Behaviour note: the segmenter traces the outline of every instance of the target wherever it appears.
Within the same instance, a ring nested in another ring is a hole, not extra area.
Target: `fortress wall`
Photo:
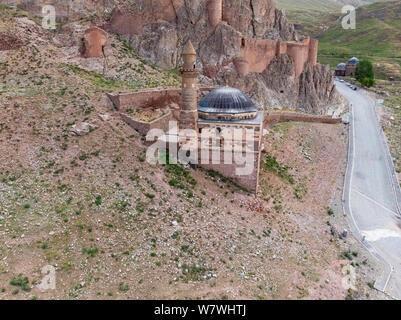
[[[312,63],[313,67],[314,66],[317,64],[318,48],[319,41],[315,39],[310,39],[310,44],[309,48],[308,61]]]
[[[173,120],[173,115],[171,111],[168,112],[168,113],[160,118],[155,120],[151,122],[147,122],[136,120],[128,116],[127,114],[123,113],[120,114],[122,119],[131,127],[139,132],[140,134],[145,136],[150,130],[155,129],[159,129],[163,130],[167,132],[169,128],[169,122]]]
[[[223,0],[210,0],[207,6],[208,9],[209,21],[212,27],[213,28],[214,28],[222,22],[223,16]]]
[[[162,109],[172,104],[176,104],[181,107],[181,88],[169,87],[171,88],[162,88],[146,89],[131,93],[121,94],[106,94],[112,102],[115,108],[120,111],[124,113],[127,109],[146,108],[158,108]],[[199,90],[202,93],[206,93],[212,91],[218,87],[200,87]]]
[[[285,54],[287,53],[287,44],[284,42],[279,41],[277,42],[276,51],[276,55]]]
[[[160,0],[156,1],[148,1],[146,4],[144,9],[137,13],[124,13],[117,9],[113,10],[112,16],[110,22],[105,26],[105,30],[117,33],[121,35],[137,35],[142,33],[144,26],[151,22],[162,21],[173,22],[177,20],[177,18],[174,6],[171,0]]]
[[[309,60],[313,65],[317,65],[318,44],[318,40],[313,40],[308,37],[302,42],[284,42],[265,39],[240,39],[241,43],[241,58],[234,59],[234,63],[238,72],[242,75],[246,75],[250,72],[262,73],[268,66],[275,55],[283,54],[287,54],[293,58],[296,75],[298,76],[303,72],[305,63]],[[244,64],[247,60],[248,65]]]
[[[277,46],[277,42],[273,40],[263,39],[241,39],[241,55],[248,61],[249,67],[249,72],[253,72],[262,73],[267,67],[276,54]]]
[[[306,38],[302,43],[287,43],[287,54],[292,57],[294,61],[295,71],[297,76],[298,76],[303,72],[304,68],[304,64],[308,61],[309,57],[309,52],[310,38]]]
[[[82,55],[86,58],[90,58],[97,57],[95,58],[103,57],[103,49],[107,42],[108,36],[107,38],[107,33],[103,30],[97,27],[91,27],[85,31],[84,36],[84,45],[82,49]]]
[[[334,124],[343,122],[341,118],[333,118],[329,116],[315,116],[306,114],[302,114],[290,112],[276,112],[268,112],[265,117],[265,122],[272,123],[292,121],[301,122],[312,122],[321,123]]]
[[[153,108],[151,107],[164,108],[170,104],[175,103],[181,106],[181,89],[173,88],[169,88],[167,89],[157,89],[145,90],[127,94],[114,95],[108,94],[109,97],[118,111],[124,112],[128,109],[145,108]]]

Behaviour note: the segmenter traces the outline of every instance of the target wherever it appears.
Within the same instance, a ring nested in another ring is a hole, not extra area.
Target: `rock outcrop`
[[[302,110],[318,114],[334,113],[337,108],[343,105],[341,98],[336,92],[330,70],[317,64],[318,41],[307,38],[300,42],[293,25],[287,19],[284,13],[275,8],[273,0],[245,0],[241,1],[227,0],[192,0],[150,1],[136,0],[136,11],[122,4],[112,12],[110,21],[103,27],[107,30],[121,34],[141,56],[167,69],[177,68],[181,63],[180,58],[183,45],[188,40],[192,40],[199,57],[197,63],[204,76],[203,81],[209,84],[226,84],[237,87],[247,92],[262,106],[279,106]]]
[[[79,11],[85,12],[92,11],[100,12],[107,18],[103,22],[95,20],[97,24],[107,31],[119,34],[144,58],[166,69],[173,69],[181,66],[181,53],[184,44],[190,39],[198,54],[198,68],[204,73],[200,80],[207,84],[229,85],[238,87],[246,91],[262,106],[281,106],[321,114],[332,112],[343,106],[343,102],[336,90],[329,69],[317,64],[317,41],[307,38],[300,41],[294,27],[281,10],[276,9],[273,0],[128,0],[110,1],[81,0],[69,1],[54,0],[45,2],[60,6],[61,17],[66,12],[72,17],[79,15]],[[44,1],[13,0],[26,8],[34,7],[31,3]]]

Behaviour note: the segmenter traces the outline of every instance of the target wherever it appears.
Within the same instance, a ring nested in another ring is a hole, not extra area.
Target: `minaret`
[[[180,126],[179,124],[180,129],[193,129],[198,133],[197,120],[198,122],[197,104],[197,100],[198,80],[199,72],[196,68],[196,53],[193,46],[190,40],[185,46],[182,54],[184,62],[183,68],[180,71],[182,79],[182,106],[180,114]]]

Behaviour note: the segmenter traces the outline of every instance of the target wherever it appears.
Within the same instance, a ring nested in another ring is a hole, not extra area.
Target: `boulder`
[[[81,123],[73,125],[71,129],[71,133],[74,135],[81,136],[88,134],[90,131],[90,130],[95,128],[94,126],[88,123],[84,122]]]
[[[103,121],[109,121],[110,119],[110,115],[106,114],[99,114],[98,117]]]

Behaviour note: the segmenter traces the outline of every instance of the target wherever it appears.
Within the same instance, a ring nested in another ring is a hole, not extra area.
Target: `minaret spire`
[[[180,72],[182,79],[182,106],[180,114],[180,129],[193,129],[197,131],[197,123],[198,119],[197,108],[197,100],[198,80],[199,72],[196,68],[196,52],[190,40],[184,46],[182,55],[184,63],[182,68]]]

